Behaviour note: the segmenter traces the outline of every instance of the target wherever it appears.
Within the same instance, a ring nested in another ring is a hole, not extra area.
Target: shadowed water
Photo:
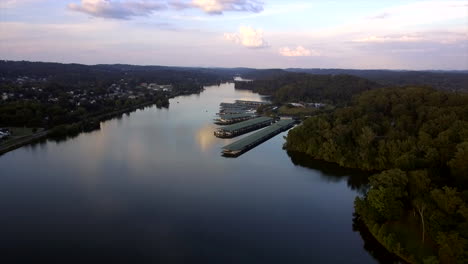
[[[232,83],[219,86],[208,87],[202,94],[175,98],[171,100],[169,109],[148,108],[101,123],[101,129],[60,142],[50,141],[21,148],[0,157],[0,260],[4,263],[37,263],[43,261],[50,263],[123,263],[376,263],[375,259],[365,250],[360,234],[353,230],[353,201],[365,182],[361,177],[349,178],[346,172],[335,172],[323,164],[303,165],[298,157],[290,156],[282,148],[284,132],[235,159],[222,158],[221,147],[235,140],[219,139],[213,136],[213,119],[221,102],[232,102],[236,99],[261,100],[260,96],[247,91],[235,91]]]

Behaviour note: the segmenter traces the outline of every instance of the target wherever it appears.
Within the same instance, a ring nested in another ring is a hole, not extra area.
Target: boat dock
[[[262,128],[269,125],[273,122],[273,119],[269,117],[258,117],[256,118],[250,119],[242,122],[222,127],[215,130],[214,135],[220,138],[230,138],[238,136],[257,129]]]
[[[240,105],[251,107],[258,107],[260,106],[270,104],[266,102],[256,101],[239,100],[237,100],[236,99],[235,104]]]
[[[258,145],[278,134],[291,128],[297,121],[290,119],[283,119],[263,129],[237,141],[222,148],[222,155],[227,156],[236,157]]]
[[[228,125],[233,124],[247,120],[251,119],[255,117],[255,115],[251,113],[242,113],[238,114],[226,114],[222,115],[217,119],[215,119],[215,124],[222,125]]]
[[[218,115],[235,114],[241,114],[250,112],[254,112],[253,111],[249,109],[237,108],[224,108],[226,109],[221,109]]]

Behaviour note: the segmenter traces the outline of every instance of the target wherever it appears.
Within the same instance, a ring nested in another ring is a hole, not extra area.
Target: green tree
[[[371,187],[367,195],[367,200],[370,206],[376,209],[384,219],[391,220],[398,220],[403,213],[404,208],[403,199],[407,196],[406,187],[408,180],[406,173],[398,169],[383,171],[381,174],[374,175],[370,177],[370,185]]]
[[[453,159],[451,159],[448,163],[449,166],[451,170],[452,174],[457,180],[457,181],[466,185],[468,182],[468,142],[463,142],[459,144],[458,144],[456,148],[456,152]]]

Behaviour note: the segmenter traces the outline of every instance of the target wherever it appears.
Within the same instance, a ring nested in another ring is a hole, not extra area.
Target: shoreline
[[[402,263],[406,263],[410,264],[417,263],[419,262],[411,261],[411,256],[407,256],[399,254],[389,249],[382,240],[382,239],[372,232],[371,228],[368,225],[360,216],[356,211],[355,207],[353,206],[355,210],[356,215],[361,219],[359,220],[366,229],[367,233],[371,235],[375,240],[375,241],[379,244],[389,253],[394,255],[399,258]],[[370,171],[364,170],[357,168],[344,167],[335,162],[331,162],[323,160],[317,159],[312,159],[314,158],[306,153],[298,151],[293,151],[286,148],[283,148],[287,151],[296,152],[307,157],[314,160],[315,161],[323,162],[335,165],[344,170],[349,170],[361,173],[369,174],[369,176],[376,173],[380,173],[377,171]]]
[[[64,124],[57,126],[51,128],[31,135],[15,139],[11,141],[0,144],[0,157],[5,154],[9,152],[22,147],[33,143],[43,139],[47,139],[53,132],[54,129],[61,126],[66,125],[82,124],[83,123],[90,119],[96,119],[101,122],[111,119],[119,115],[132,112],[140,108],[156,105],[156,102],[148,102],[130,107],[123,109],[117,110],[110,112],[93,115],[88,116],[87,118],[75,123]],[[191,93],[187,94],[182,92],[179,92],[167,97],[167,101],[169,105],[169,100],[183,95],[191,95],[197,93]],[[202,90],[198,92],[199,94]]]
[[[360,219],[361,222],[368,233],[369,234],[375,239],[375,241],[379,243],[387,252],[392,254],[399,258],[400,258],[401,261],[404,261],[404,263],[413,264],[419,263],[411,261],[411,256],[406,256],[393,251],[389,249],[381,239],[373,233],[371,229],[363,219]],[[359,217],[361,216],[357,213],[355,214]]]

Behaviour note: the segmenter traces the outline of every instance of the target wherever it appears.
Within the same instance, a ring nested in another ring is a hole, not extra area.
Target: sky
[[[395,69],[420,70],[434,69],[443,70],[468,70],[468,0],[308,0],[83,0],[0,0],[0,59],[92,64],[122,64],[213,67],[298,68]]]

